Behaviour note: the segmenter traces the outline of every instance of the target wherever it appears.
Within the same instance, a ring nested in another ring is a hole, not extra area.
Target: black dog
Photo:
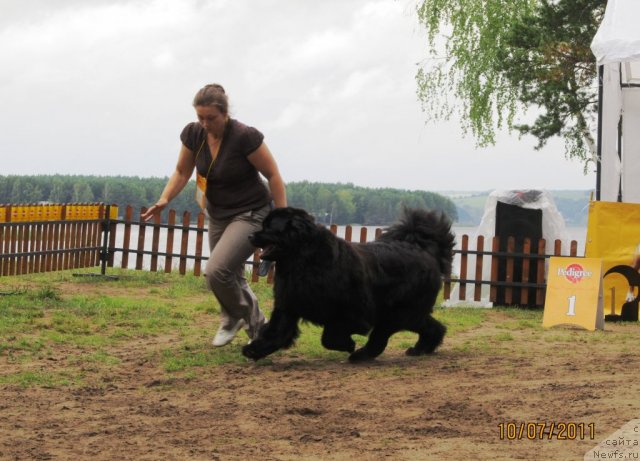
[[[353,362],[373,359],[383,352],[391,335],[402,330],[417,332],[419,336],[415,345],[406,351],[407,355],[431,354],[442,341],[447,328],[431,316],[433,306],[442,283],[442,275],[450,274],[455,236],[451,232],[451,223],[442,213],[423,210],[406,210],[403,220],[389,228],[373,243],[349,243],[337,237],[324,227],[316,224],[311,216],[303,210],[294,208],[280,208],[272,211],[264,220],[262,230],[250,236],[251,244],[263,249],[261,258],[277,262],[274,287],[274,307],[270,320],[261,330],[258,337],[243,348],[242,352],[246,357],[257,360],[294,343],[299,334],[298,323],[301,318],[323,327],[322,342],[324,348],[352,353],[348,359]],[[366,345],[354,352],[353,334],[369,335]]]

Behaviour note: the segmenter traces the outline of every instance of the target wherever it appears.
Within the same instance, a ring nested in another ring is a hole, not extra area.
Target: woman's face
[[[200,124],[206,131],[219,137],[223,132],[227,116],[220,111],[217,106],[195,106],[195,110]]]

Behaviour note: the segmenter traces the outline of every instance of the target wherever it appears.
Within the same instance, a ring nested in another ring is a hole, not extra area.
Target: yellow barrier
[[[587,236],[585,257],[601,258],[603,262],[603,275],[613,267],[619,265],[632,266],[634,257],[640,246],[640,204],[634,203],[592,201],[589,205]],[[633,294],[633,289],[626,278],[619,274],[614,273],[604,277],[603,285],[604,293],[604,309],[607,314],[620,314],[626,298]]]
[[[10,206],[4,205],[0,205],[0,223],[11,222],[32,222],[49,221],[70,220],[95,220],[100,219],[101,210],[106,209],[106,205],[102,204],[46,204],[42,205],[14,205]],[[117,219],[118,215],[118,208],[115,204],[110,206],[110,219]]]

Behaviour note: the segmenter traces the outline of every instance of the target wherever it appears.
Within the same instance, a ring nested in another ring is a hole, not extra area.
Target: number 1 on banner
[[[573,295],[568,298],[569,302],[568,312],[565,314],[568,316],[574,316],[576,315],[575,308],[576,301],[576,297],[577,296]]]
[[[604,329],[604,316],[602,300],[602,260],[597,258],[550,257],[543,320],[543,326],[548,327],[565,324],[579,326],[589,330]]]

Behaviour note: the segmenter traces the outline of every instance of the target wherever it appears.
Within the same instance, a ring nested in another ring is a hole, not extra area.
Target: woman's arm
[[[274,200],[274,204],[278,208],[287,206],[286,191],[284,182],[281,176],[276,162],[266,144],[262,143],[258,148],[247,157],[250,162],[268,181],[269,187]]]
[[[141,217],[143,220],[147,221],[151,219],[162,211],[172,199],[176,197],[184,188],[192,176],[195,165],[195,158],[192,151],[183,145],[180,150],[179,157],[175,170],[166,185],[158,201],[145,212]]]

